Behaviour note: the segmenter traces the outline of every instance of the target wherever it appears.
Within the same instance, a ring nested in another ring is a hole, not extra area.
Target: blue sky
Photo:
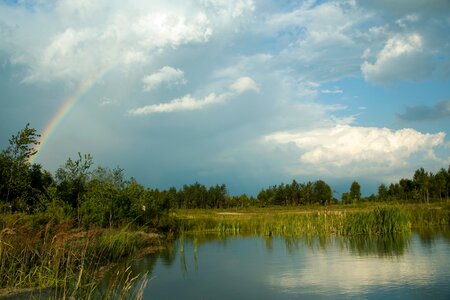
[[[450,164],[450,42],[450,2],[446,0],[356,1],[195,0],[188,1],[23,0],[0,2],[0,146],[6,147],[10,136],[29,123],[41,133],[64,102],[89,78],[95,79],[47,140],[36,161],[52,172],[79,152],[93,154],[96,164],[111,167],[120,166],[146,186],[164,188],[198,181],[208,185],[226,183],[232,194],[243,193],[256,194],[262,187],[283,182],[324,179],[338,192],[346,191],[353,180],[359,180],[365,194],[373,192],[380,183],[389,183],[412,175],[415,169],[422,167],[434,172]]]

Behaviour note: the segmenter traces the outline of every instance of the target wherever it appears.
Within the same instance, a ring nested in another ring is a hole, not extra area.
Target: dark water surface
[[[150,279],[144,293],[144,299],[296,299],[315,298],[416,299],[450,299],[450,239],[448,234],[415,233],[409,236],[381,237],[332,237],[296,238],[240,236],[228,237],[206,236],[181,237],[171,249],[134,262],[133,272],[149,272]]]

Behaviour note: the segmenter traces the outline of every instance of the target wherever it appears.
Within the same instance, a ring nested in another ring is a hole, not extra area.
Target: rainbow
[[[44,128],[39,139],[39,144],[35,146],[34,150],[38,152],[30,159],[30,163],[35,163],[39,156],[42,151],[49,140],[64,119],[70,112],[76,104],[82,97],[111,67],[101,69],[97,72],[88,78],[83,80],[76,89],[69,97],[64,100],[62,105],[58,109]]]

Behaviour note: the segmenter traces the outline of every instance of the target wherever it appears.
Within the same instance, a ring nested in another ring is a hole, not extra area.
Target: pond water
[[[203,236],[181,237],[170,249],[134,262],[132,268],[134,273],[149,271],[150,278],[144,292],[144,299],[282,299],[315,298],[418,299],[450,299],[450,239],[448,234],[415,233],[407,236],[369,237],[323,237],[299,238],[236,236],[231,237]]]

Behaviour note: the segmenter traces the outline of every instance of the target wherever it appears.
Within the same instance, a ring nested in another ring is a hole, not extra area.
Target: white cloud
[[[252,78],[248,77],[241,77],[233,83],[229,88],[238,94],[240,94],[249,91],[259,92],[260,90],[259,86],[256,83]]]
[[[388,83],[395,80],[404,79],[420,79],[430,74],[433,65],[429,60],[429,54],[424,51],[424,44],[423,37],[415,32],[410,34],[396,35],[388,40],[381,51],[377,55],[374,63],[370,63],[366,61],[361,65],[361,70],[366,80],[378,83]]]
[[[341,89],[337,89],[339,88],[332,90],[327,89],[323,90],[321,90],[321,93],[326,94],[342,94],[343,92],[343,90]]]
[[[94,37],[94,33],[88,30],[76,30],[72,28],[68,28],[62,33],[57,35],[41,54],[39,59],[31,64],[30,74],[24,80],[25,82],[46,81],[55,78],[70,78],[83,76],[85,72],[92,73],[95,69],[95,63],[89,55],[89,47],[90,42]]]
[[[226,92],[221,94],[211,93],[207,96],[201,99],[197,99],[189,95],[179,98],[173,100],[168,103],[162,103],[149,105],[139,108],[130,110],[129,115],[147,115],[157,113],[165,113],[179,111],[186,111],[199,110],[212,105],[223,103],[233,96],[236,96],[246,91],[252,91],[258,92],[259,90],[258,86],[254,80],[249,77],[241,77],[234,82],[230,87],[231,92]]]
[[[174,13],[159,12],[157,13],[151,13],[139,19],[131,25],[131,32],[135,33],[139,38],[139,44],[148,47],[153,47],[162,48],[167,46],[176,47],[182,44],[186,44],[192,42],[207,42],[212,33],[212,28],[209,27],[209,22],[208,18],[205,14],[200,12],[191,17],[187,18],[187,16]]]
[[[218,95],[214,93],[212,93],[205,97],[201,99],[197,99],[189,95],[179,98],[173,100],[168,103],[163,103],[145,106],[140,108],[135,109],[128,111],[132,115],[147,115],[155,113],[164,113],[177,111],[181,111],[198,110],[211,105],[220,103],[224,102],[227,98],[225,94]]]
[[[345,170],[365,174],[369,168],[397,168],[405,166],[413,155],[419,153],[424,153],[428,159],[435,159],[433,148],[444,144],[445,133],[441,132],[436,134],[424,134],[409,128],[393,131],[387,128],[367,127],[355,127],[348,125],[335,125],[337,126],[297,132],[278,132],[265,136],[264,141],[270,144],[287,144],[294,145],[297,150],[297,164],[304,166],[312,165],[317,172],[341,174]]]
[[[150,91],[157,88],[164,83],[168,85],[181,85],[186,84],[186,80],[184,77],[184,73],[182,70],[173,68],[169,66],[164,66],[157,72],[150,75],[145,76],[142,80],[143,84],[143,89],[146,91]]]
[[[230,1],[194,1],[190,2],[178,1],[173,2],[136,0],[124,5],[119,1],[104,1],[64,0],[53,3],[33,1],[29,3],[23,1],[13,5],[1,5],[0,10],[0,37],[4,37],[8,45],[0,46],[10,63],[24,66],[27,73],[24,77],[27,83],[57,80],[80,81],[100,69],[109,69],[115,66],[126,70],[152,63],[183,46],[208,43],[214,34],[219,36],[224,32],[233,32],[240,20],[247,20],[246,15],[252,12],[254,8],[253,1],[242,0]],[[216,14],[215,7],[219,8],[220,18]],[[11,33],[6,32],[3,28],[8,29]]]
[[[148,63],[150,59],[162,54],[165,49],[171,49],[186,44],[207,42],[212,31],[208,24],[208,20],[206,16],[200,13],[189,18],[183,14],[159,12],[138,17],[136,21],[129,16],[114,19],[109,23],[94,27],[87,26],[83,28],[70,27],[53,37],[49,45],[45,47],[36,59],[29,59],[30,72],[25,81],[30,82],[46,81],[56,79],[67,79],[71,80],[85,78],[97,70],[116,65],[126,65],[140,63]]]

